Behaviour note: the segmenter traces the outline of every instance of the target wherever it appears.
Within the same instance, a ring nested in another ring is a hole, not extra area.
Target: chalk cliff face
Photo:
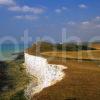
[[[47,59],[40,57],[35,56],[27,54],[26,52],[25,54],[25,64],[28,72],[32,75],[36,76],[38,80],[38,84],[34,87],[31,86],[33,86],[31,82],[31,84],[28,88],[27,91],[28,95],[33,94],[33,95],[38,92],[42,90],[44,88],[52,85],[56,83],[56,82],[61,80],[64,76],[63,69],[65,69],[65,67],[61,65],[54,65],[48,64]],[[32,93],[29,93],[30,89],[29,91],[30,87],[32,89],[31,92]]]
[[[28,72],[32,75],[36,76],[38,79],[38,81],[42,81],[44,79],[46,72],[48,64],[46,59],[39,57],[31,55],[25,53],[25,62],[27,69]]]

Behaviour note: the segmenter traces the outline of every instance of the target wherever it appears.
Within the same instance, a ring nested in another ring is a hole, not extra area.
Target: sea
[[[24,52],[26,48],[30,47],[32,45],[30,44],[26,45],[22,43],[17,44],[17,45],[10,43],[2,43],[4,44],[0,44],[0,61],[5,61],[14,60],[18,55],[18,53]]]

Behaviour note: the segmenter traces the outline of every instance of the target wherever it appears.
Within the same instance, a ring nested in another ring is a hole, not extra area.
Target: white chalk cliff
[[[58,65],[48,64],[47,59],[40,57],[35,56],[27,54],[26,52],[25,54],[25,64],[27,71],[27,72],[36,77],[37,77],[38,81],[38,83],[36,84],[33,82],[32,82],[28,85],[26,90],[25,91],[25,96],[29,97],[30,98],[36,93],[40,92],[41,91],[45,88],[50,86],[63,79],[64,75],[64,74],[63,70],[67,68],[61,65]]]

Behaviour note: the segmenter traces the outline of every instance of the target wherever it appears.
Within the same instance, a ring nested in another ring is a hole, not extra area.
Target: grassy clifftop
[[[23,60],[17,60],[19,61],[15,60],[17,61],[13,61],[5,62],[7,61],[3,62],[0,62],[0,100],[26,100],[24,96],[24,90],[26,86],[29,82],[30,79],[26,72],[25,67],[23,65]]]
[[[38,42],[32,45],[32,47],[27,49],[26,51],[30,54],[38,54],[43,52],[54,51],[74,51],[87,50],[96,50],[96,48],[92,47],[88,47],[88,45],[86,44],[81,44],[69,43],[59,44],[55,44],[47,42],[41,41],[42,42]]]

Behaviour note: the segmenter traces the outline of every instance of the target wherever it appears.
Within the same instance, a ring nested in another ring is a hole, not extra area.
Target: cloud
[[[75,25],[76,23],[72,21],[70,21],[69,20],[68,25]]]
[[[88,21],[84,21],[83,20],[82,25],[89,25],[91,23]]]
[[[7,6],[11,5],[15,5],[15,4],[14,0],[0,0],[0,5],[7,5]]]
[[[26,5],[21,7],[19,6],[17,6],[9,7],[8,10],[18,12],[24,12],[22,13],[28,12],[36,14],[40,14],[44,12],[46,10],[44,8],[38,7],[31,7]]]
[[[62,10],[68,10],[68,8],[64,6],[63,5]]]
[[[96,16],[95,21],[100,21],[100,16]]]
[[[77,30],[81,32],[81,31],[88,32],[93,31],[100,30],[100,16],[96,16],[96,17],[89,20],[81,21],[77,22],[79,21],[76,22],[72,21],[67,22],[66,27],[67,25],[68,30],[69,29]]]
[[[83,8],[83,9],[88,7],[84,4],[81,4],[77,7],[82,8]]]
[[[57,13],[61,13],[62,12],[61,9],[56,9],[55,12]]]
[[[27,5],[21,6],[20,6],[17,4],[16,4],[15,0],[0,0],[0,5],[4,5],[9,6],[8,9],[10,11],[17,12],[28,13],[26,12],[36,14],[41,14],[46,11],[44,10],[47,8],[43,7],[31,7]]]
[[[55,10],[56,13],[60,13],[66,10],[68,10],[68,8],[64,6],[63,7],[56,9]]]
[[[37,20],[39,17],[32,15],[18,15],[20,16],[15,16],[16,19],[23,20],[32,20],[30,21],[34,20]]]

